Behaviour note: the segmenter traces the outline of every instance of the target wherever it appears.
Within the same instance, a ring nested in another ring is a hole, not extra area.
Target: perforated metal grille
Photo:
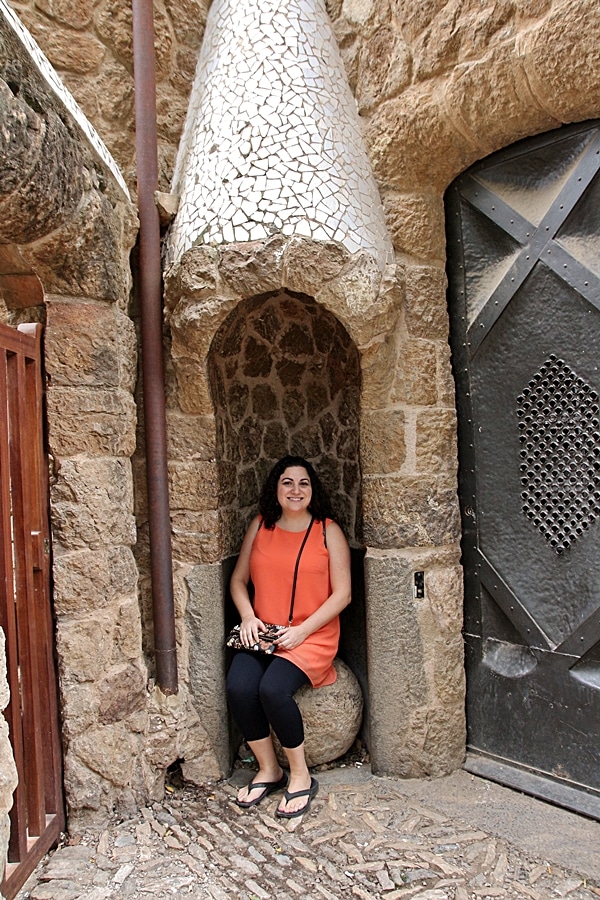
[[[595,519],[600,509],[600,446],[598,394],[563,361],[551,354],[517,399],[521,447],[522,510],[559,555],[567,549]]]

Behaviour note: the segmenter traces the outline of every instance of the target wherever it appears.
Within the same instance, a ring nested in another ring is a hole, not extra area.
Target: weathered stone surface
[[[112,724],[125,718],[133,712],[137,712],[146,708],[146,671],[137,663],[126,663],[111,668],[103,676],[98,685],[99,709],[99,722],[103,725]]]
[[[136,338],[134,326],[131,320],[117,309],[104,303],[68,301],[51,297],[46,299],[47,319],[45,335],[46,367],[54,386],[60,385],[102,387],[120,387],[133,391],[136,375]]]
[[[450,182],[477,157],[452,124],[444,107],[442,98],[428,85],[409,88],[399,98],[387,100],[379,106],[368,121],[365,135],[370,156],[377,180],[402,193],[419,192],[433,189],[442,192]],[[436,159],[436,165],[432,168],[430,159]]]
[[[55,555],[53,562],[54,594],[54,604],[58,615],[64,615],[104,608],[112,600],[111,576],[108,564],[110,556],[105,550],[82,550],[77,552],[60,555]]]
[[[188,45],[197,51],[202,39],[208,6],[207,0],[165,0],[165,9],[171,21],[175,37],[184,45]],[[195,24],[193,28],[189,27],[191,23]]]
[[[168,410],[167,415],[167,433],[169,458],[175,460],[214,460],[216,455],[216,430],[214,416],[186,416],[175,410]]]
[[[416,463],[417,471],[435,474],[442,472],[455,472],[457,467],[456,446],[456,413],[454,409],[431,409],[426,411],[421,411],[417,414],[416,427]]]
[[[403,194],[390,190],[384,190],[381,195],[389,232],[397,252],[409,254],[418,258],[431,260],[436,259],[442,260],[445,241],[445,221],[442,197],[433,193],[413,194]]]
[[[448,476],[446,480],[422,476],[390,476],[383,478],[368,476],[363,481],[363,505],[365,542],[369,546],[386,549],[456,543],[460,537],[460,523],[456,490],[452,476]]]
[[[386,297],[380,296],[382,276],[375,259],[364,251],[355,255],[338,276],[323,285],[314,298],[333,313],[343,324],[355,342],[359,346],[366,344],[379,334],[387,332],[397,316],[393,294]]]
[[[12,104],[5,91],[0,111],[8,127],[22,116],[26,116],[34,138],[26,141],[26,153],[12,162],[10,178],[5,190],[14,185],[12,192],[4,196],[0,201],[1,232],[5,239],[18,244],[26,244],[37,239],[62,226],[73,218],[84,189],[82,153],[58,116],[51,110],[47,110],[43,119],[20,101],[13,98]],[[38,148],[38,132],[41,137],[41,144]],[[23,167],[16,171],[17,164]]]
[[[183,297],[190,301],[211,300],[216,294],[219,281],[218,263],[219,259],[218,251],[214,248],[200,245],[190,248],[181,258],[178,264],[165,273],[165,299],[167,310],[172,311]]]
[[[8,814],[13,804],[13,794],[18,782],[18,777],[9,736],[8,723],[1,713],[6,707],[10,698],[8,684],[6,678],[5,634],[0,627],[0,871],[4,872],[10,832],[10,824]]]
[[[77,550],[89,547],[93,549],[108,545],[131,545],[135,543],[135,524],[133,518],[133,491],[131,469],[128,460],[110,458],[88,459],[78,458],[61,460],[60,477],[51,488],[52,522],[54,539],[66,550]]]
[[[92,20],[91,12],[89,4],[86,0],[36,0],[35,4],[36,8],[43,11],[46,16],[54,18],[60,23],[77,30],[82,30],[88,27]]]
[[[200,783],[223,777],[229,765],[228,759],[223,768],[223,761],[219,760],[219,748],[214,746],[209,731],[200,720],[187,686],[182,684],[177,695],[165,695],[157,688],[151,691],[149,709],[150,714],[148,730],[146,738],[146,757],[155,769],[164,769],[177,759],[183,760],[183,766],[187,777],[192,781]]]
[[[126,456],[133,454],[135,447],[136,408],[131,394],[126,391],[67,387],[51,387],[48,392],[49,428],[49,439],[52,452],[59,457],[69,457],[77,454]]]
[[[376,409],[385,408],[390,402],[391,391],[397,369],[397,350],[395,336],[389,335],[376,340],[361,350],[361,368],[363,381],[361,394],[362,408],[367,409]]]
[[[423,648],[413,596],[413,571],[410,560],[398,556],[379,557],[368,551],[365,560],[365,579],[367,622],[367,643],[372,765],[375,773],[393,773],[402,777],[411,777],[413,764],[406,750],[406,741],[410,739],[409,727],[411,710],[427,705],[427,694]]]
[[[225,601],[226,587],[231,567],[221,562],[215,565],[196,565],[186,577],[189,596],[186,618],[190,641],[190,667],[189,671],[190,689],[198,715],[208,736],[213,753],[221,770],[226,771],[228,767],[228,717],[225,687],[226,656],[224,651],[225,631]]]
[[[29,177],[42,151],[42,147],[45,136],[45,129],[43,121],[30,107],[14,94],[5,81],[0,80],[0,120],[2,124],[0,131],[0,156],[3,164],[0,173],[0,195],[9,195]]]
[[[364,42],[358,57],[358,64],[356,96],[360,112],[364,113],[372,108],[377,102],[396,95],[402,91],[410,82],[412,63],[411,54],[401,35],[396,32],[393,27],[381,27],[372,37]]]
[[[220,558],[222,547],[222,541],[219,525],[220,521],[218,509],[206,510],[208,511],[192,512],[187,510],[180,512],[174,512],[171,517],[173,555],[175,559],[194,565],[202,563],[211,563],[216,561]]]
[[[301,711],[305,730],[305,753],[308,766],[315,766],[330,762],[340,757],[352,746],[362,722],[363,708],[363,697],[358,681],[348,666],[338,658],[333,663],[338,677],[334,684],[316,689],[309,686],[302,686],[294,697]],[[287,766],[287,759],[276,737],[273,738],[279,760],[282,764]]]
[[[170,506],[174,510],[208,511],[216,509],[219,495],[219,488],[216,463],[204,460],[192,460],[187,462],[181,461],[172,461],[169,465]]]
[[[141,653],[142,640],[140,614],[138,599],[136,595],[123,599],[116,610],[115,617],[111,660],[118,663],[124,660],[137,660]]]
[[[392,402],[399,403],[405,403],[417,406],[433,406],[438,402],[437,381],[437,351],[436,342],[415,338],[407,340],[403,340],[398,353],[398,364],[393,374],[394,380],[391,396]]]
[[[121,787],[125,786],[130,780],[132,775],[134,759],[132,752],[133,748],[128,729],[121,723],[115,723],[92,729],[85,734],[78,737],[73,741],[73,749],[80,760],[93,771],[112,784]]]
[[[88,191],[82,198],[76,211],[61,229],[62,221],[53,220],[54,230],[45,238],[23,249],[23,254],[37,273],[47,292],[63,296],[82,297],[111,301],[120,301],[129,286],[129,274],[126,263],[128,249],[124,236],[121,217],[116,213],[108,198],[95,191]]]
[[[288,240],[282,236],[277,235],[267,240],[229,245],[224,245],[219,251],[220,274],[242,300],[278,288],[282,286],[282,255]]]
[[[64,28],[55,21],[49,24],[26,14],[24,18],[25,23],[38,43],[45,48],[45,52],[53,66],[57,69],[82,74],[90,74],[96,72],[106,53],[105,46],[92,34],[75,31],[71,28]]]
[[[541,108],[532,95],[525,73],[518,61],[503,48],[495,52],[498,58],[492,62],[489,58],[456,69],[447,83],[445,90],[445,99],[459,130],[468,136],[471,142],[480,146],[483,155],[500,148],[522,136],[556,127],[559,121]]]
[[[292,238],[287,242],[283,257],[283,285],[291,290],[314,296],[318,293],[323,284],[338,276],[350,259],[350,254],[343,245],[332,241],[320,242],[297,236]]]
[[[442,268],[431,266],[407,266],[405,272],[405,315],[407,328],[410,335],[418,338],[446,340],[449,328],[446,293],[447,282],[445,273]]]
[[[110,611],[104,610],[101,614],[97,612],[86,617],[70,618],[60,622],[56,637],[59,666],[63,678],[68,682],[93,682],[98,678],[99,660],[111,660],[114,643],[114,625]]]
[[[538,103],[560,122],[592,118],[599,114],[600,78],[600,49],[598,39],[598,23],[597,8],[594,0],[570,0],[557,5],[535,29],[520,36],[518,40],[518,49],[524,60],[525,72]]]
[[[387,409],[364,413],[361,422],[361,459],[362,471],[364,475],[378,474],[386,474],[400,471],[405,461],[406,456],[405,439],[405,415],[403,411]]]
[[[66,742],[70,741],[72,737],[83,733],[98,722],[99,699],[96,684],[92,682],[79,683],[73,680],[67,682],[63,680],[61,687],[62,733]]]

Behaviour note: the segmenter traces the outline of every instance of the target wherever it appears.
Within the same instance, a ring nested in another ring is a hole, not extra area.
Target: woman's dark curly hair
[[[272,530],[281,515],[282,510],[277,498],[277,488],[280,477],[287,468],[294,467],[302,467],[306,469],[311,483],[312,496],[307,510],[319,521],[334,517],[328,495],[312,465],[302,457],[289,455],[282,458],[272,468],[265,482],[259,501],[259,511],[266,528]]]

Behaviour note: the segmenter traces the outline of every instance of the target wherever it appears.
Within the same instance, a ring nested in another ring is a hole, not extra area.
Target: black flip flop
[[[316,779],[311,776],[311,781],[310,788],[302,791],[292,792],[285,791],[284,796],[286,803],[291,800],[305,795],[308,799],[306,804],[298,810],[288,812],[288,811],[277,809],[276,812],[277,817],[282,818],[289,819],[301,816],[309,810],[312,800],[316,795],[318,791],[319,785]]]
[[[288,780],[288,774],[284,771],[280,779],[276,782],[256,783],[252,781],[247,785],[248,793],[257,788],[261,788],[264,790],[255,799],[248,801],[235,799],[236,804],[242,808],[249,808],[257,805],[268,795],[287,786]]]

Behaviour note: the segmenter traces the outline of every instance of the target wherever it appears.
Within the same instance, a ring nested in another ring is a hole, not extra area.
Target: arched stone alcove
[[[209,374],[216,419],[217,455],[221,485],[224,556],[236,553],[256,506],[262,484],[273,463],[287,452],[304,456],[314,464],[330,494],[339,521],[352,545],[360,540],[360,477],[359,452],[360,366],[358,352],[346,330],[337,319],[308,296],[283,290],[245,300],[230,313],[213,340],[209,357]]]

